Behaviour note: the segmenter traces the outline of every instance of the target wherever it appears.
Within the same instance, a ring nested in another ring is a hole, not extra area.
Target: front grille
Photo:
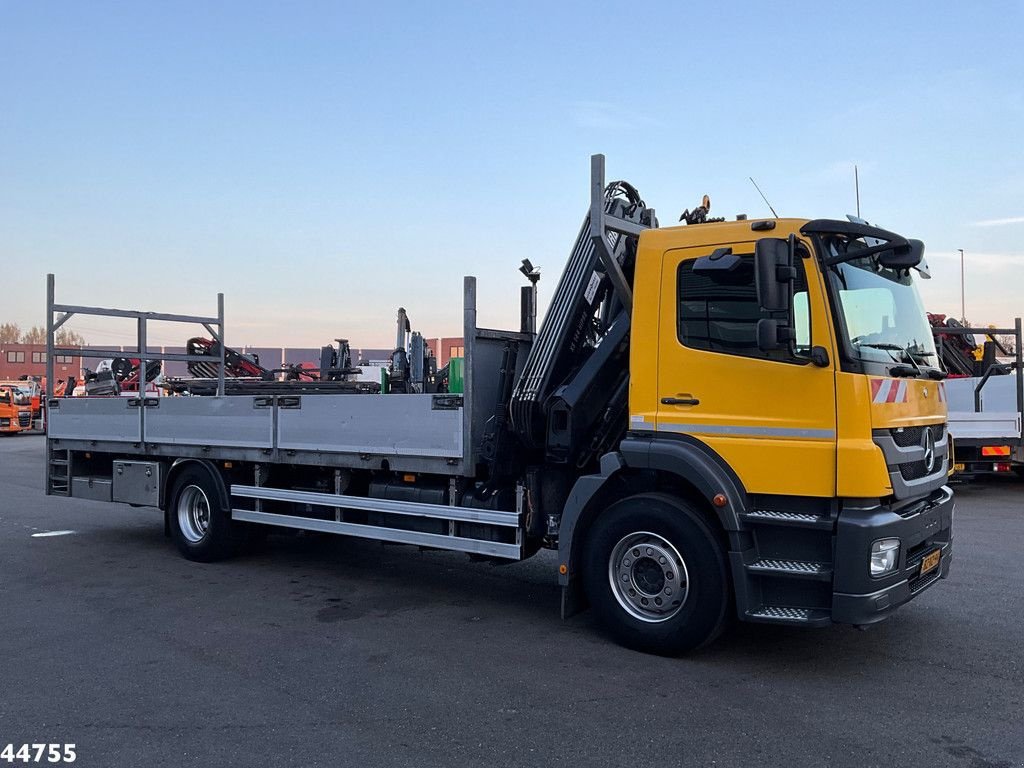
[[[924,441],[926,430],[930,432],[933,443],[937,445],[946,438],[946,425],[941,423],[929,425],[915,426],[889,430],[888,433],[893,443],[900,448],[920,447]],[[903,480],[908,481],[914,481],[930,476],[923,459],[921,460],[900,463],[896,466]],[[941,472],[943,468],[943,455],[937,455],[931,473]]]
[[[937,568],[932,571],[922,576],[918,576],[908,581],[908,586],[911,594],[915,594],[931,584],[939,578],[939,572],[940,568]]]
[[[909,481],[917,480],[927,476],[929,474],[925,462],[923,461],[909,462],[898,465],[900,473],[904,480]],[[936,468],[941,468],[941,464],[938,461],[932,471],[936,471]]]
[[[918,567],[925,554],[932,551],[936,548],[936,544],[929,540],[920,543],[908,549],[906,555],[906,568]]]
[[[921,444],[925,429],[931,430],[933,439],[937,444],[945,436],[945,424],[935,424],[931,425],[907,427],[899,429],[894,429],[890,431],[891,438],[896,445],[900,447],[904,447],[917,446]]]
[[[19,413],[19,426],[22,428],[26,428],[30,426],[31,422],[31,414],[27,413]]]
[[[941,536],[937,538],[931,538],[907,549],[904,573],[914,574],[907,580],[911,595],[923,589],[939,578],[942,567],[940,562],[939,566],[923,575],[920,574],[920,567],[925,556],[941,548],[943,540],[949,541]]]

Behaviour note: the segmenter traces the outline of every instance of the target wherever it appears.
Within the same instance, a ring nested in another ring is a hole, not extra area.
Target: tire
[[[603,627],[621,645],[652,654],[675,656],[712,642],[725,626],[730,604],[729,575],[723,546],[699,513],[686,502],[666,494],[651,493],[632,496],[614,503],[596,518],[586,536],[582,561],[584,589]]]
[[[237,552],[244,538],[242,528],[231,520],[230,510],[223,508],[220,485],[212,478],[207,470],[197,466],[189,466],[182,470],[176,479],[170,496],[171,500],[168,510],[171,536],[182,555],[187,559],[200,562],[213,562],[230,557]]]

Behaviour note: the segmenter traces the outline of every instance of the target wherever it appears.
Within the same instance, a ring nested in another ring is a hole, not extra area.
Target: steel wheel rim
[[[183,490],[178,499],[177,512],[179,527],[185,539],[191,543],[197,543],[205,537],[209,529],[210,515],[210,504],[204,491],[199,487],[190,485]]]
[[[609,558],[608,575],[612,592],[620,606],[633,617],[646,623],[658,623],[666,621],[677,615],[684,605],[689,593],[689,582],[686,564],[676,547],[663,537],[648,530],[626,534],[613,548]]]

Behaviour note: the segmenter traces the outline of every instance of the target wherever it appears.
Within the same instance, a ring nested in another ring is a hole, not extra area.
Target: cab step
[[[750,573],[760,575],[779,576],[826,581],[830,581],[832,576],[832,568],[829,563],[771,558],[763,558],[746,565],[746,569]]]
[[[756,509],[742,513],[741,517],[744,521],[757,524],[761,524],[785,526],[824,530],[831,530],[833,526],[832,518],[806,513],[764,509]]]
[[[746,612],[746,620],[770,623],[805,626],[818,626],[825,625],[831,622],[831,616],[829,610],[803,607],[793,607],[773,605],[764,605]]]

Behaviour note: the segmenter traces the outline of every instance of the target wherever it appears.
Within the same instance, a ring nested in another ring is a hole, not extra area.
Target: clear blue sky
[[[1024,48],[1024,3],[640,3],[600,3],[54,2],[0,0],[0,255],[5,266],[0,321],[43,322],[44,273],[57,273],[59,300],[161,310],[210,312],[218,289],[227,293],[229,344],[317,344],[344,334],[360,345],[390,344],[395,306],[403,305],[426,336],[461,332],[461,275],[479,276],[482,323],[510,327],[517,323],[518,261],[525,255],[544,268],[542,307],[546,304],[586,207],[590,153],[606,152],[610,174],[633,181],[667,224],[709,192],[717,215],[767,213],[747,177],[753,174],[781,215],[840,217],[853,209],[853,163],[860,166],[863,213],[872,221],[925,240],[936,278],[924,288],[929,308],[959,315],[958,247],[968,251],[967,315],[977,322],[1002,322],[1024,311]],[[73,326],[98,343],[115,341],[96,320]],[[183,328],[158,331],[157,342],[181,342]]]

